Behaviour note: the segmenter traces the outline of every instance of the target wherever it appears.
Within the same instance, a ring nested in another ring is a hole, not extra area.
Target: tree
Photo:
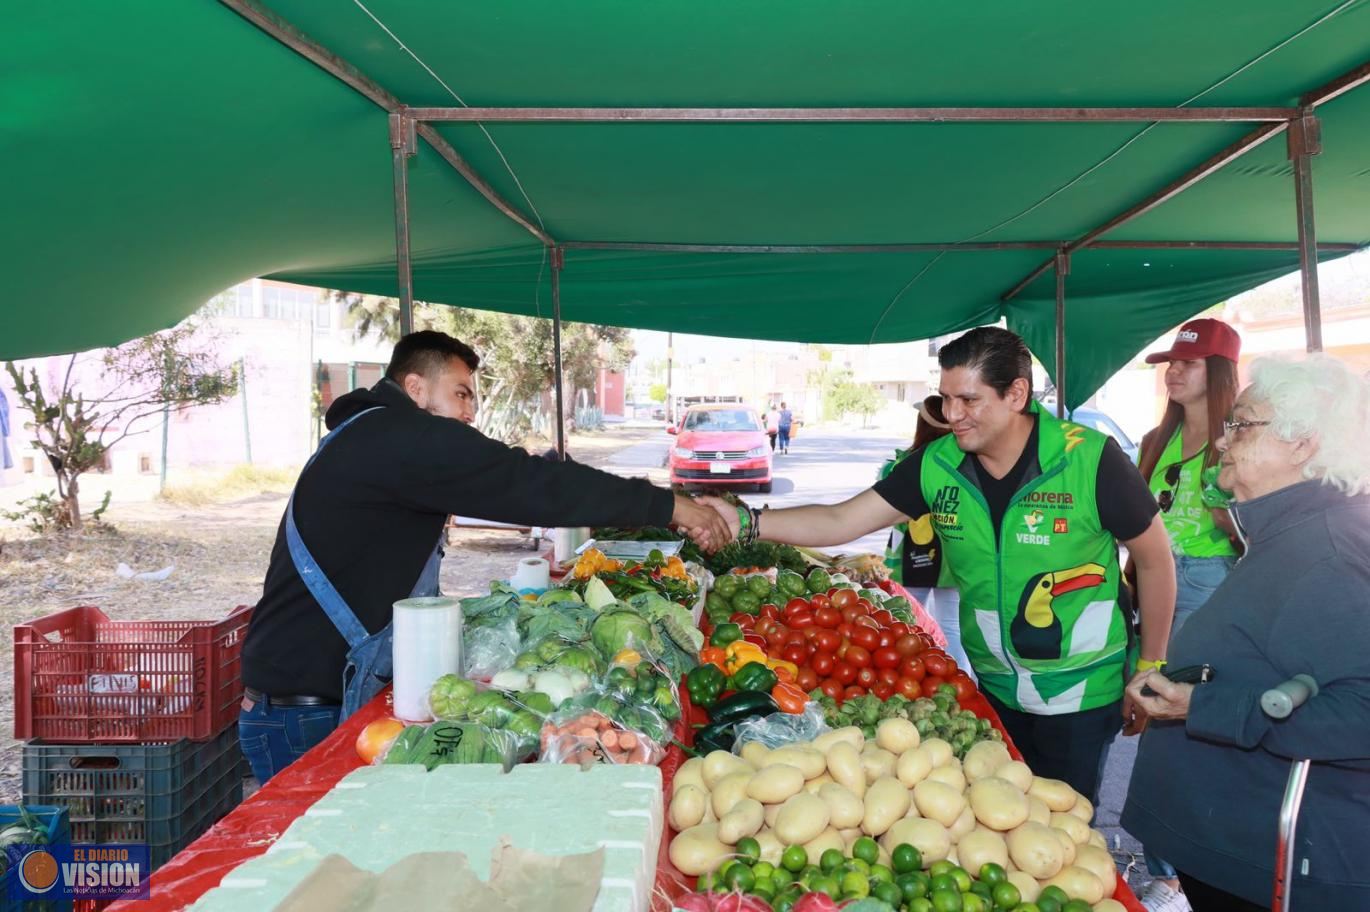
[[[853,372],[845,369],[833,370],[826,367],[810,373],[809,382],[820,387],[822,411],[825,421],[839,419],[848,414],[860,414],[863,418],[863,423],[880,410],[884,402],[872,385],[853,382]]]
[[[56,475],[57,496],[62,508],[51,517],[59,528],[82,529],[79,495],[81,475],[102,464],[111,448],[138,430],[141,422],[164,411],[179,412],[194,406],[225,401],[235,395],[239,384],[235,367],[221,368],[211,347],[196,322],[188,321],[173,329],[137,339],[99,355],[95,371],[80,371],[100,392],[87,398],[74,381],[81,355],[70,355],[61,384],[51,395],[45,390],[37,368],[5,363],[21,406],[34,416],[24,427],[34,432],[34,446],[44,454]]]
[[[651,401],[658,403],[665,403],[668,392],[666,384],[662,383],[655,383],[650,386],[649,391],[649,397]]]
[[[459,307],[415,303],[414,329],[436,329],[457,337],[473,347],[481,357],[482,402],[477,424],[485,432],[510,442],[523,438],[531,425],[526,405],[537,400],[550,412],[555,373],[552,322],[547,319]],[[630,331],[623,328],[564,322],[562,330],[562,355],[566,407],[571,409],[577,389],[594,389],[599,367],[624,371],[634,354]],[[348,322],[363,333],[375,332],[385,338],[399,340],[397,300],[338,292],[337,297],[346,305]]]

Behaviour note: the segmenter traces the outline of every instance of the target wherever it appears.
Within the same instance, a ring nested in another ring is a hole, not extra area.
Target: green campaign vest
[[[1054,418],[1033,403],[1039,422],[1039,475],[1027,478],[1008,506],[997,542],[986,502],[979,488],[959,471],[965,457],[951,434],[928,446],[919,482],[960,594],[961,641],[982,689],[1012,708],[1043,715],[1070,713],[1107,705],[1121,698],[1129,659],[1129,635],[1124,615],[1118,604],[1121,576],[1115,538],[1101,526],[1095,494],[1097,473],[1107,436]]]

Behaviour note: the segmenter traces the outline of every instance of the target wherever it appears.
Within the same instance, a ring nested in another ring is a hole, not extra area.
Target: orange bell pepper
[[[700,664],[713,664],[726,674],[727,670],[725,666],[725,662],[726,656],[723,648],[710,646],[701,650],[699,657]]]
[[[782,681],[773,688],[771,695],[779,708],[786,713],[795,714],[802,714],[809,697],[795,683]]]
[[[782,682],[793,682],[797,680],[798,668],[795,663],[777,659],[771,658],[766,661],[766,666],[776,673],[778,679]]]

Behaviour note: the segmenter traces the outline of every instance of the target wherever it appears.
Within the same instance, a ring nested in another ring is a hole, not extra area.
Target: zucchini
[[[740,692],[716,703],[709,713],[711,721],[714,725],[733,723],[752,717],[769,715],[779,711],[779,707],[769,693],[757,692]]]

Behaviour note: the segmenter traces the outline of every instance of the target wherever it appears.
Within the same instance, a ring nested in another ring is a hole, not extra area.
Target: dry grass
[[[267,493],[289,493],[299,473],[297,468],[268,468],[249,465],[238,465],[226,473],[179,485],[169,485],[159,495],[160,500],[170,504],[189,507],[228,503]]]

